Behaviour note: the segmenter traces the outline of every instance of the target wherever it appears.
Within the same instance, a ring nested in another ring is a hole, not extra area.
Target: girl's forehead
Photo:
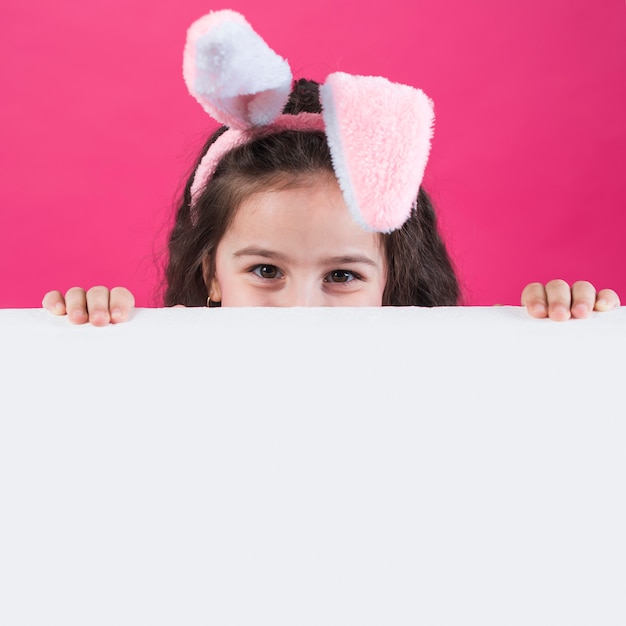
[[[256,192],[247,197],[240,205],[230,226],[225,235],[224,239],[237,240],[251,239],[269,241],[282,247],[291,247],[310,243],[325,248],[341,246],[363,247],[367,249],[379,248],[381,243],[381,235],[367,231],[355,222],[349,212],[336,179],[331,175],[324,174],[314,178],[310,177],[293,184],[271,188]]]

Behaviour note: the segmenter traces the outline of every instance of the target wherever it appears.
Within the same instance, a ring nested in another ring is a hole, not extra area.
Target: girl
[[[183,71],[189,90],[207,112],[224,125],[206,143],[183,192],[169,240],[169,256],[165,274],[165,306],[445,306],[459,303],[460,291],[452,264],[437,228],[435,211],[421,183],[430,147],[433,119],[432,104],[422,91],[374,77],[358,77],[337,73],[328,77],[324,85],[305,80],[293,81],[286,61],[269,49],[239,13],[219,10],[200,19],[189,28]],[[582,280],[571,287],[563,281],[553,281],[544,286],[535,282],[524,289],[521,300],[532,316],[564,320],[572,316],[580,318],[619,306],[619,296],[612,290],[597,291]],[[45,295],[42,306],[58,315],[68,314],[70,322],[100,325],[128,320],[135,298],[124,288],[93,287],[88,291],[73,287],[64,296],[56,290]]]

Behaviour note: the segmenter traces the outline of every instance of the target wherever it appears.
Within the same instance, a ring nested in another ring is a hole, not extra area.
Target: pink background
[[[472,0],[319,0],[313,4],[279,0],[241,0],[219,5],[198,1],[110,0],[100,3],[71,0],[11,0],[0,7],[0,307],[38,307],[46,289],[80,286],[125,284],[135,292],[139,306],[156,306],[158,258],[168,229],[173,198],[205,136],[215,125],[186,91],[180,70],[185,31],[192,21],[213,9],[230,8],[241,11],[272,47],[289,60],[294,74],[322,80],[331,71],[381,75],[420,87],[435,100],[437,118],[433,152],[424,181],[438,208],[443,232],[458,268],[468,304],[517,304],[524,283],[558,277],[591,280],[599,287],[612,286],[626,299],[626,10],[624,0]]]

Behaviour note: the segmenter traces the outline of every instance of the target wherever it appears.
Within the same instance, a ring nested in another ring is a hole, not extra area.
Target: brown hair
[[[210,182],[194,202],[192,219],[190,191],[193,175],[187,181],[168,242],[169,257],[165,272],[165,305],[205,306],[207,297],[206,279],[213,276],[215,251],[231,222],[240,203],[252,193],[279,186],[289,186],[321,171],[333,172],[330,152],[323,132],[284,131],[260,137],[227,153],[221,160]],[[401,228],[389,234],[382,235],[388,270],[387,281],[383,296],[383,305],[445,306],[458,304],[460,289],[450,258],[437,228],[435,210],[426,192],[421,187],[412,215]],[[283,113],[321,112],[317,82],[302,79],[296,83]],[[222,127],[208,139],[197,161],[196,166],[210,146],[226,129]],[[208,276],[204,276],[203,263],[208,258]]]

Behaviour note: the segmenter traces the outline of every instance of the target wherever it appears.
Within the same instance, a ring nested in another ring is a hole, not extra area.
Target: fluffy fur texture
[[[291,91],[292,75],[288,63],[267,46],[242,15],[230,10],[224,10],[211,13],[194,22],[188,30],[183,59],[183,76],[190,92],[213,118],[231,128],[241,129],[269,124],[281,113]]]
[[[342,72],[329,75],[320,92],[327,137],[333,160],[333,166],[346,202],[355,220],[364,227],[376,231],[389,232],[400,227],[409,216],[423,177],[430,149],[434,117],[432,102],[421,90],[391,82],[381,77],[348,75]]]
[[[428,158],[433,130],[434,114],[432,102],[421,90],[391,82],[383,77],[355,76],[339,72],[329,75],[320,92],[323,114],[280,115],[290,93],[292,76],[287,62],[270,49],[254,31],[242,15],[230,10],[212,12],[193,23],[188,31],[183,63],[183,76],[190,92],[212,117],[229,128],[210,148],[195,172],[192,188],[192,199],[202,190],[213,174],[220,159],[230,150],[260,135],[287,130],[325,130],[336,175],[346,203],[354,219],[367,230],[389,232],[402,226],[415,203]]]

